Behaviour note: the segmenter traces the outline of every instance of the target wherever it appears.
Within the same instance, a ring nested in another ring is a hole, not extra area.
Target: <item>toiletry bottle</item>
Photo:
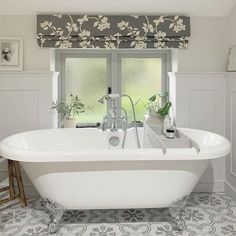
[[[165,133],[166,138],[173,139],[175,138],[175,130],[172,128],[168,129],[166,129],[166,135]]]
[[[163,126],[164,135],[166,135],[166,130],[171,128],[171,120],[169,116],[170,115],[166,115],[164,121],[164,126],[163,124],[164,128]]]

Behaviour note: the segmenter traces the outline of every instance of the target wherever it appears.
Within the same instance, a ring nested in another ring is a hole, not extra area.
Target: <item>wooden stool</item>
[[[22,177],[21,175],[20,166],[18,161],[8,160],[8,172],[9,186],[3,187],[1,188],[0,186],[0,192],[2,192],[9,191],[10,195],[10,197],[0,200],[0,204],[2,204],[15,199],[18,198],[23,208],[27,206],[26,196],[25,195]],[[18,190],[16,191],[14,183],[15,178],[17,183],[17,188]]]

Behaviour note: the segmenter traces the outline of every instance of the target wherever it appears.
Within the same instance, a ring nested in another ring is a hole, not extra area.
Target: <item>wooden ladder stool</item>
[[[8,198],[0,199],[0,204],[2,204],[18,198],[20,202],[22,207],[26,207],[27,205],[27,203],[24,189],[23,182],[21,174],[20,166],[18,161],[8,160],[8,172],[9,186],[4,187],[0,187],[0,193],[2,192],[9,191],[9,195],[10,195]],[[15,179],[16,180],[17,190],[15,187]]]

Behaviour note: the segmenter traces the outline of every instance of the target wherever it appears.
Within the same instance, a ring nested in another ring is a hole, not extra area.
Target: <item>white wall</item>
[[[36,70],[49,71],[50,66],[49,59],[50,61],[49,53],[49,49],[42,49],[37,46],[36,37],[36,16],[4,16],[0,15],[0,37],[15,36],[22,36],[24,41],[24,70]]]
[[[235,5],[231,12],[230,16],[229,17],[229,42],[230,46],[231,46],[235,45],[236,47],[236,29],[235,25],[236,19],[236,5]]]
[[[212,72],[215,71],[224,71],[226,63],[228,50],[228,18],[219,17],[219,18],[210,17],[204,18],[199,18],[191,17],[191,37],[189,50],[178,50],[177,54],[179,71],[183,72],[208,71]],[[50,54],[49,49],[38,48],[36,40],[36,16],[27,15],[25,16],[0,16],[0,36],[23,36],[24,40],[24,70],[41,70],[46,71],[50,69]]]
[[[185,50],[178,50],[178,72],[205,72],[207,71],[212,72],[225,71],[227,59],[228,51],[228,18],[211,18],[191,18],[191,36],[189,49]]]

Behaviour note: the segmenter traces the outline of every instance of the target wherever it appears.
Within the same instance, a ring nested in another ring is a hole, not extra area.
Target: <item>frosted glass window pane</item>
[[[96,101],[103,96],[106,92],[107,82],[107,58],[66,58],[65,63],[65,84],[66,98],[68,101],[70,93],[77,94],[83,103],[84,103],[90,107],[85,113],[80,114],[77,118],[78,122],[101,122],[106,112],[106,104],[102,105]]]
[[[157,93],[161,91],[162,62],[162,59],[158,58],[121,58],[121,66],[122,88],[122,92],[127,94],[131,96],[135,104],[135,108],[136,112],[137,120],[143,121],[144,115],[148,113],[144,105],[148,102],[148,98]],[[132,112],[130,104],[128,100],[124,99],[123,98],[122,105],[128,112],[129,120],[133,120]]]

